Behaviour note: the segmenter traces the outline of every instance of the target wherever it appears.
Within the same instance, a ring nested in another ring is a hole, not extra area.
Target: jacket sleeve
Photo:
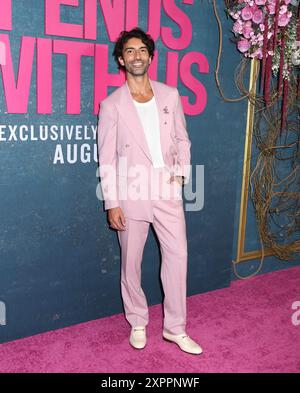
[[[104,200],[104,206],[105,210],[111,209],[119,206],[116,183],[117,182],[116,175],[117,153],[117,111],[114,106],[103,101],[100,107],[97,136],[98,134],[98,146],[99,168],[101,183],[101,187]]]
[[[191,153],[190,152],[191,142],[188,135],[186,127],[186,120],[184,114],[180,96],[178,91],[176,88],[176,102],[174,115],[175,117],[175,136],[177,144],[178,150],[178,157],[177,162],[174,173],[177,176],[184,176],[184,184],[188,183],[190,176]]]

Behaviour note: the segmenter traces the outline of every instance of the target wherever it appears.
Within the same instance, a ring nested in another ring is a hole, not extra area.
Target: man
[[[121,290],[126,319],[131,324],[130,343],[136,349],[143,349],[147,343],[146,328],[149,320],[147,301],[141,286],[141,268],[142,256],[149,228],[151,222],[158,237],[162,256],[161,277],[164,293],[164,319],[163,338],[168,341],[175,342],[183,351],[194,354],[201,354],[202,348],[186,334],[186,290],[187,268],[187,245],[185,221],[182,198],[182,185],[188,181],[190,174],[190,142],[186,129],[186,124],[179,94],[177,89],[149,79],[148,70],[154,55],[155,45],[153,39],[138,27],[128,32],[123,30],[116,43],[113,55],[119,67],[126,71],[126,83],[101,102],[98,132],[98,143],[101,184],[110,227],[117,231],[121,249]],[[139,176],[132,176],[138,172]]]

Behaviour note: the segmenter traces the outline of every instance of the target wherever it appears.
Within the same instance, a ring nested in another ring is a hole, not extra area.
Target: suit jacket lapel
[[[147,142],[144,132],[143,127],[138,114],[128,87],[127,82],[123,85],[123,89],[120,102],[120,111],[122,115],[123,120],[126,124],[129,130],[132,132],[135,139],[151,162],[152,162],[151,154],[150,153]]]
[[[148,145],[140,119],[132,98],[127,82],[123,86],[120,103],[120,111],[123,120],[126,124],[129,130],[132,132],[135,139],[151,162],[152,160]],[[164,132],[166,116],[163,111],[165,98],[162,94],[161,91],[157,85],[156,82],[149,79],[152,90],[154,94],[155,99],[159,116],[160,139],[162,152],[164,155],[165,147]]]

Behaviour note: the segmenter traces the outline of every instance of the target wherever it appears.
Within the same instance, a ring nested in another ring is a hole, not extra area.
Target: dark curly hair
[[[125,67],[120,64],[118,60],[119,57],[122,57],[122,53],[124,45],[126,44],[129,39],[134,38],[139,38],[144,43],[148,50],[149,55],[151,59],[154,57],[155,45],[154,41],[151,36],[138,27],[135,27],[135,28],[129,31],[125,31],[125,30],[121,32],[115,44],[114,50],[112,54],[117,64],[119,69],[124,69]]]

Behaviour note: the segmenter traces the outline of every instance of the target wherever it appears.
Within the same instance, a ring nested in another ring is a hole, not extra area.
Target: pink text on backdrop
[[[6,65],[0,65],[2,75],[6,104],[8,113],[27,113],[33,68],[36,53],[37,86],[36,90],[37,104],[37,114],[52,114],[53,79],[56,76],[52,74],[52,55],[64,55],[66,59],[66,114],[81,114],[81,69],[82,57],[87,56],[94,58],[94,113],[97,114],[100,102],[107,96],[109,87],[114,86],[121,86],[124,82],[124,72],[114,73],[109,73],[109,46],[105,45],[63,40],[53,40],[44,38],[22,37],[20,48],[18,73],[15,77],[9,36],[5,34],[0,34],[0,42],[3,42],[6,48]],[[179,77],[183,85],[195,94],[195,99],[192,104],[187,96],[182,98],[185,113],[189,115],[197,115],[203,111],[207,103],[207,95],[203,84],[191,73],[192,64],[197,64],[198,74],[207,74],[209,70],[209,64],[207,58],[199,52],[186,52],[180,60],[178,52],[166,52],[166,68],[165,82],[170,85],[177,86]],[[157,50],[148,73],[153,80],[157,79],[157,71],[159,55]]]
[[[5,30],[12,30],[12,0],[1,0],[0,3],[0,29]]]
[[[53,55],[63,55],[66,59],[66,114],[81,114],[81,69],[82,57],[94,57],[94,114],[98,112],[100,102],[107,96],[109,87],[117,87],[124,83],[125,77],[123,72],[115,73],[109,73],[109,60],[108,45],[46,38],[21,37],[19,59],[12,59],[10,38],[7,34],[0,34],[0,43],[5,52],[6,63],[0,65],[6,105],[8,113],[27,113],[31,86],[33,67],[36,63],[36,111],[40,114],[52,114],[52,98],[56,93],[53,89],[53,81],[56,76],[52,69]],[[62,23],[60,18],[61,6],[79,7],[79,0],[45,0],[45,30],[47,34],[65,36],[84,39],[97,39],[97,21],[98,3],[100,6],[110,42],[115,41],[120,31],[124,28],[129,29],[138,25],[139,5],[139,0],[114,0],[113,2],[105,0],[86,0],[81,3],[84,8],[84,21],[83,25],[69,23]],[[190,102],[189,96],[182,97],[185,114],[196,115],[203,111],[207,103],[207,94],[203,85],[191,71],[192,65],[196,65],[198,75],[209,73],[209,65],[206,57],[198,52],[189,52],[182,55],[180,60],[178,52],[167,52],[165,56],[165,82],[170,85],[177,86],[179,81],[194,93],[195,99]],[[174,0],[148,0],[148,32],[153,35],[155,41],[160,36],[164,45],[172,49],[181,50],[189,46],[192,38],[192,26],[190,20],[183,10],[176,5]],[[11,0],[0,0],[0,28],[12,29]],[[172,28],[161,26],[161,4],[166,15],[178,25],[180,32],[179,37],[173,37]],[[151,79],[157,79],[157,71],[159,54],[157,50],[149,71]],[[13,64],[18,60],[18,74],[15,76]],[[182,0],[183,4],[193,5],[193,0]]]
[[[0,42],[0,65],[5,65],[6,63],[6,48],[4,43],[2,42]]]
[[[61,22],[61,5],[75,7],[79,7],[79,0],[45,0],[45,34],[50,35],[93,40],[97,40],[97,4],[99,3],[103,17],[108,37],[111,42],[115,42],[121,30],[127,30],[139,25],[138,15],[139,13],[139,0],[114,0],[113,2],[105,0],[84,0],[83,24],[78,24]],[[192,38],[192,26],[189,17],[185,14],[181,8],[176,5],[175,0],[149,0],[148,5],[148,33],[151,34],[155,42],[161,35],[161,40],[168,48],[176,50],[181,50],[188,47]],[[174,37],[171,27],[161,27],[161,7],[167,16],[179,27],[180,33],[178,37]],[[194,0],[182,0],[182,4],[193,5]]]

